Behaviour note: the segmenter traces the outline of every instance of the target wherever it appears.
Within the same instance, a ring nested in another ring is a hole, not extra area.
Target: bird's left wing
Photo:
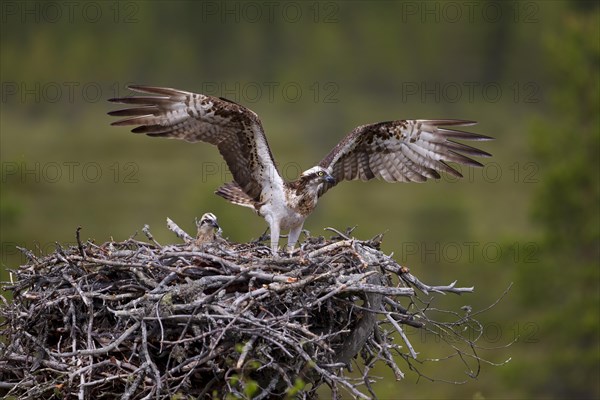
[[[446,128],[446,126],[467,126],[474,125],[475,121],[457,120],[398,120],[359,126],[347,135],[319,164],[322,167],[329,169],[336,183],[324,183],[319,193],[321,195],[342,180],[367,180],[378,178],[390,182],[423,182],[429,179],[439,179],[442,171],[456,177],[462,177],[461,173],[448,164],[448,162],[480,167],[483,165],[467,156],[490,157],[489,153],[455,141],[452,139],[481,141],[493,139],[487,136]]]

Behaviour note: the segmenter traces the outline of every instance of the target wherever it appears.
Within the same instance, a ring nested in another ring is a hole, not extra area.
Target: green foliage
[[[287,390],[286,398],[289,399],[293,399],[295,395],[302,391],[306,384],[301,378],[296,378],[294,382],[294,385]]]
[[[248,380],[245,385],[244,388],[244,394],[247,398],[251,399],[258,391],[259,390],[259,386],[257,382],[253,380]]]
[[[552,93],[554,111],[552,115],[536,122],[532,131],[532,147],[540,164],[543,175],[542,183],[536,192],[533,204],[533,216],[543,229],[541,263],[520,270],[523,304],[538,307],[539,312],[552,311],[545,314],[542,320],[547,332],[549,365],[534,361],[541,371],[526,383],[531,394],[575,398],[599,398],[600,388],[597,378],[600,374],[600,324],[598,317],[600,271],[598,264],[600,252],[600,127],[600,81],[598,73],[600,62],[600,52],[598,32],[599,15],[597,7],[592,13],[571,12],[562,17],[555,32],[548,35],[545,42],[550,69],[555,76],[556,84]]]
[[[260,388],[258,382],[246,376],[233,375],[229,379],[229,386],[237,392],[233,393],[227,393],[224,398],[228,400],[241,399],[250,399],[259,392]]]

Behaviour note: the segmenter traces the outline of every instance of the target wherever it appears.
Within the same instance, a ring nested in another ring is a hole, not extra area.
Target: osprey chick
[[[111,125],[138,125],[131,132],[196,142],[201,141],[216,145],[232,173],[234,181],[219,188],[215,193],[233,203],[253,209],[268,222],[270,230],[270,240],[273,253],[277,254],[280,231],[288,231],[288,250],[292,251],[301,231],[305,220],[315,208],[319,197],[342,180],[369,180],[377,178],[390,182],[423,182],[429,179],[439,179],[441,170],[455,177],[463,176],[446,162],[482,167],[480,163],[466,156],[489,157],[489,153],[452,140],[490,140],[488,136],[444,128],[444,126],[474,126],[474,121],[445,119],[441,120],[396,120],[359,126],[351,132],[317,165],[303,172],[297,180],[285,183],[276,167],[259,118],[253,111],[226,99],[168,88],[141,86],[129,86],[131,90],[148,95],[110,99],[111,102],[133,105],[135,107],[109,112],[111,116],[126,117]]]
[[[214,214],[210,213],[206,213],[202,215],[200,221],[196,220],[197,230],[197,234],[195,242],[195,245],[199,246],[204,243],[211,243],[216,241],[219,237],[221,230],[220,226],[218,225],[217,218]]]

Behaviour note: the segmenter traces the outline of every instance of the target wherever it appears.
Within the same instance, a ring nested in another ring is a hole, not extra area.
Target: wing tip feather
[[[115,121],[110,124],[111,126],[115,126],[138,125],[146,125],[148,117],[149,118],[154,118],[154,115],[150,114],[145,114],[147,115],[137,115],[130,117],[132,118],[127,118]]]
[[[146,93],[158,95],[175,96],[186,95],[191,94],[188,92],[168,87],[151,86],[145,85],[139,85],[135,84],[133,85],[128,85],[127,88],[132,91],[140,93]]]
[[[439,126],[472,126],[477,124],[478,122],[473,120],[453,119],[419,119],[415,121],[418,122],[430,125]]]

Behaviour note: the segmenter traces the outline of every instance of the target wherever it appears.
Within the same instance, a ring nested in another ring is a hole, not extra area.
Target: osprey
[[[231,171],[234,181],[219,188],[215,193],[232,203],[254,209],[269,224],[271,250],[277,255],[280,231],[288,231],[288,251],[292,251],[299,237],[305,220],[314,209],[320,196],[343,180],[369,180],[377,178],[390,182],[423,182],[429,179],[439,179],[441,170],[455,177],[463,176],[446,162],[482,167],[480,163],[466,156],[489,157],[489,153],[451,139],[482,141],[492,139],[487,136],[445,128],[475,125],[474,121],[448,119],[432,120],[396,120],[359,126],[352,131],[323,159],[315,166],[303,172],[296,181],[288,182],[283,180],[276,167],[259,118],[253,111],[227,99],[168,88],[144,86],[129,86],[129,89],[146,95],[110,99],[111,102],[133,105],[133,107],[109,112],[111,116],[124,117],[111,125],[138,125],[131,131],[151,136],[181,139],[190,142],[205,142],[216,145]]]
[[[197,234],[195,242],[195,245],[199,246],[205,243],[209,243],[216,242],[220,236],[221,229],[217,221],[217,217],[211,213],[206,213],[202,215],[200,221],[196,220],[197,230]]]

